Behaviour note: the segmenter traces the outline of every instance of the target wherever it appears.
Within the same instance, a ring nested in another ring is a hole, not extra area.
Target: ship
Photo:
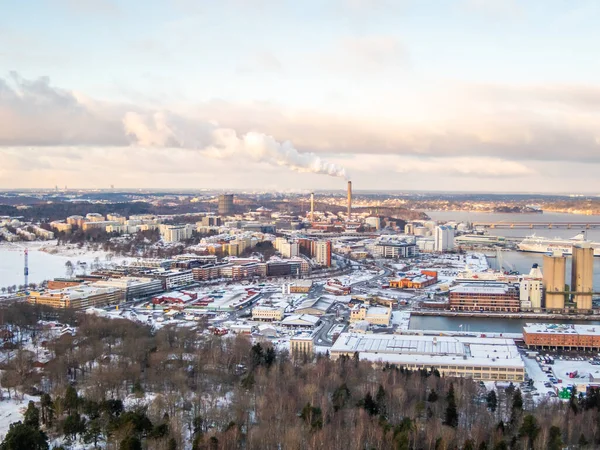
[[[544,253],[560,253],[564,255],[572,255],[572,249],[574,245],[580,244],[584,243],[594,249],[594,256],[600,256],[600,242],[595,242],[587,241],[585,231],[569,239],[559,238],[547,238],[534,235],[526,237],[524,240],[517,245],[518,250],[525,252]]]

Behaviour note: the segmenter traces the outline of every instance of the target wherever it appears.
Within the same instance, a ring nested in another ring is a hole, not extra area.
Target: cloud
[[[235,130],[220,127],[215,123],[199,123],[190,121],[169,113],[160,112],[145,116],[137,113],[127,113],[123,121],[125,131],[135,144],[142,146],[177,147],[198,150],[203,155],[210,158],[233,160],[241,158],[255,162],[284,167],[297,172],[306,172],[341,177],[347,177],[345,169],[339,165],[328,163],[313,153],[300,153],[290,141],[279,142],[271,136],[256,132],[249,132],[239,137]]]
[[[412,96],[390,92],[388,96],[374,99],[375,112],[333,114],[310,110],[289,109],[276,103],[258,102],[239,104],[216,100],[166,109],[140,105],[105,102],[53,85],[47,77],[29,80],[13,73],[0,83],[0,146],[100,146],[177,147],[201,150],[227,145],[248,160],[260,161],[278,166],[287,164],[294,170],[311,170],[323,173],[338,172],[323,162],[333,155],[398,155],[426,158],[498,158],[508,161],[582,161],[600,164],[600,87],[559,85],[488,85],[456,83],[415,88]],[[260,157],[244,139],[252,133],[262,136],[263,153]],[[225,144],[216,129],[228,130],[224,135],[233,137]]]
[[[25,79],[15,72],[11,72],[7,80],[0,78],[0,137],[0,145],[75,145],[84,144],[107,145],[122,145],[127,143],[120,128],[120,120],[116,117],[109,117],[94,113],[92,109],[81,103],[73,92],[51,86],[49,77],[42,77],[32,80]]]
[[[429,159],[409,158],[403,158],[396,167],[396,171],[400,173],[417,173],[450,176],[484,178],[494,177],[495,178],[510,178],[528,176],[534,175],[537,172],[530,167],[518,162],[505,160],[497,158],[466,158],[433,158]]]

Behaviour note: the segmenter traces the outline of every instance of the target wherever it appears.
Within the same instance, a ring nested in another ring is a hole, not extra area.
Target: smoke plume
[[[220,159],[243,158],[255,162],[267,163],[276,166],[280,166],[299,172],[306,172],[348,178],[344,167],[323,160],[313,153],[302,153],[297,150],[290,141],[279,142],[271,136],[256,132],[249,132],[240,136],[232,129],[219,127],[216,123],[200,123],[182,118],[169,113],[161,112],[150,115],[144,115],[130,111],[124,116],[123,123],[125,131],[135,145],[143,146],[176,147],[194,149],[199,151],[207,157]]]

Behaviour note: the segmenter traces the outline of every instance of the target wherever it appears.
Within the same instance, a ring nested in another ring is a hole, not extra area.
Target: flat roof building
[[[459,376],[488,381],[504,380],[509,381],[524,381],[525,367],[514,341],[509,339],[503,339],[468,337],[393,335],[342,333],[330,349],[331,359],[337,359],[342,355],[352,357],[356,353],[361,360],[396,364],[412,370],[425,369],[436,369],[445,376]]]
[[[486,283],[478,284],[470,283],[468,284],[460,284],[451,290],[449,296],[449,305],[451,310],[482,311],[491,311],[518,312],[520,308],[519,292],[514,286],[503,283]]]
[[[580,350],[589,350],[600,351],[600,327],[593,325],[557,324],[548,324],[528,323],[523,328],[523,336],[525,343],[528,347],[555,349]]]

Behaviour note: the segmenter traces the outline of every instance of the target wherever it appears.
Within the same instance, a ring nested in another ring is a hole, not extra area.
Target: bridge
[[[473,222],[473,227],[481,227],[495,229],[559,229],[596,229],[600,228],[600,219],[596,222],[583,222],[579,221],[567,222]]]

